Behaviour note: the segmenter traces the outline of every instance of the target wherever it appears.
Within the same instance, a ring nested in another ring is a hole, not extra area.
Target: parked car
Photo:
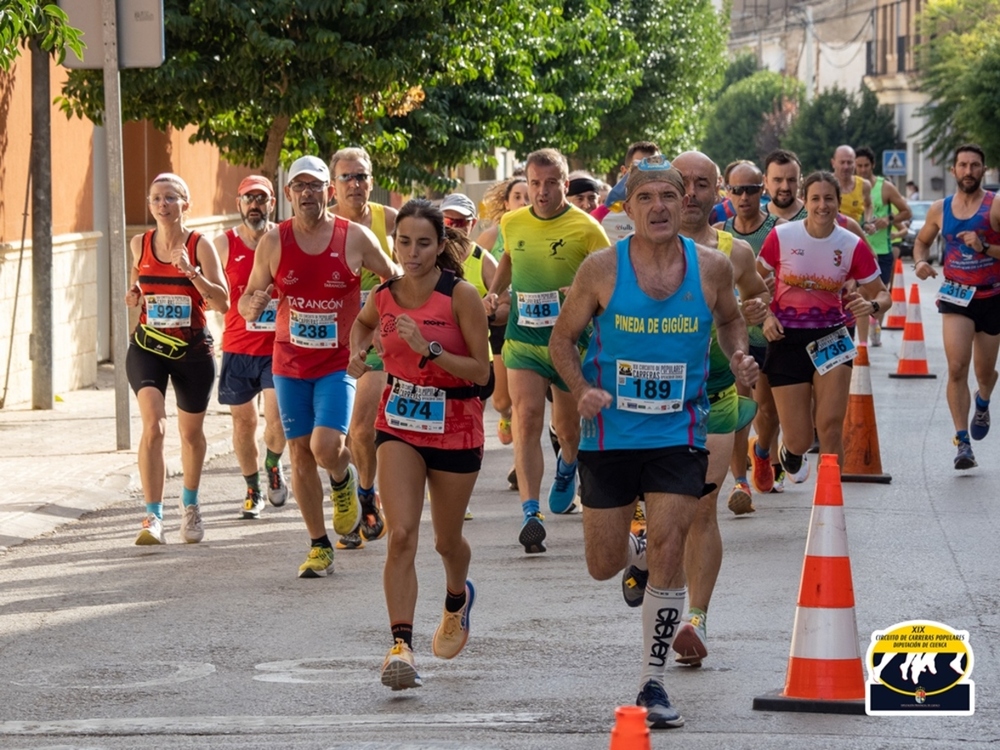
[[[905,257],[912,257],[915,240],[918,233],[923,226],[929,209],[934,201],[909,201],[908,204],[913,214],[912,218],[908,223],[907,232],[900,244],[900,256]],[[942,254],[942,239],[940,233],[930,248],[929,262],[934,263],[939,262]]]

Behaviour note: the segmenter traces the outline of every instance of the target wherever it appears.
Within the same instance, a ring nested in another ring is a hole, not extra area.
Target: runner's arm
[[[196,255],[200,271],[189,277],[197,290],[201,295],[210,309],[223,314],[227,312],[230,306],[228,286],[224,272],[214,245],[202,236],[198,242],[196,249]]]
[[[280,259],[280,239],[279,230],[276,226],[261,238],[254,254],[254,264],[244,293],[238,301],[238,310],[246,321],[256,321],[273,296],[273,283]]]
[[[923,279],[938,276],[928,261],[931,246],[939,234],[943,218],[943,200],[934,202],[928,211],[924,224],[915,238],[913,251],[914,269],[918,278]]]

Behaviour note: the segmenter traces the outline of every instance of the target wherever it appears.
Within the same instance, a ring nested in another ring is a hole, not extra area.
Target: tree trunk
[[[269,129],[262,167],[263,174],[277,184],[277,175],[281,150],[290,122],[290,115],[276,115]]]

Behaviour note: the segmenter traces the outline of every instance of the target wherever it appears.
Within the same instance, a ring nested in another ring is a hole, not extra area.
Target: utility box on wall
[[[118,59],[120,68],[158,68],[165,61],[165,44],[162,0],[117,0]],[[111,2],[115,0],[59,0],[58,5],[68,16],[70,25],[82,31],[82,38],[86,46],[82,61],[71,50],[67,51],[63,64],[68,68],[81,69],[104,69],[102,2]]]

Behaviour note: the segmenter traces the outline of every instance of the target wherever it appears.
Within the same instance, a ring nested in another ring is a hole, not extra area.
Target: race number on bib
[[[289,319],[289,330],[291,344],[305,348],[338,348],[338,333],[337,316],[336,312],[324,313],[306,313],[291,309]]]
[[[274,332],[276,328],[276,318],[278,303],[277,299],[272,298],[256,320],[247,322],[246,327],[247,331],[264,332]]]
[[[647,363],[617,360],[617,393],[616,405],[619,410],[648,413],[666,413],[679,411],[683,407],[686,373],[686,363]]]
[[[935,296],[937,300],[942,300],[961,307],[967,307],[973,299],[976,290],[974,286],[960,284],[956,282],[946,279]]]
[[[145,296],[146,306],[147,325],[156,328],[168,328],[191,327],[191,298],[186,295],[162,295],[149,295]]]
[[[517,293],[518,315],[518,325],[529,327],[550,327],[554,326],[560,311],[559,291],[536,293]]]
[[[853,360],[857,354],[857,350],[845,326],[832,333],[808,344],[806,348],[809,357],[817,371],[821,376],[837,366]]]
[[[429,386],[418,386],[409,382],[395,379],[385,407],[385,416],[388,426],[397,429],[426,433],[443,433],[445,428],[445,408],[446,396],[443,390]]]
[[[371,290],[362,290],[360,294],[360,308],[364,308],[368,298]]]

